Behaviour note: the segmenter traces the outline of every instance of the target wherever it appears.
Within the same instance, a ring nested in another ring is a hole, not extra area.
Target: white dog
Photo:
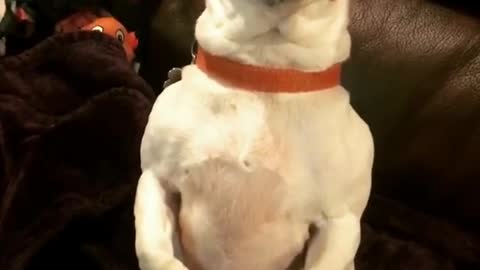
[[[136,250],[141,270],[286,270],[296,256],[305,250],[306,258],[301,268],[307,270],[351,270],[360,240],[360,219],[366,206],[370,192],[373,157],[373,143],[370,130],[350,105],[348,92],[339,85],[339,64],[349,58],[350,38],[347,28],[349,0],[206,0],[206,9],[197,21],[196,36],[200,47],[196,64],[183,68],[181,81],[170,86],[159,96],[150,115],[141,146],[142,174],[138,186],[135,205]],[[313,225],[318,230],[313,234],[308,233]]]

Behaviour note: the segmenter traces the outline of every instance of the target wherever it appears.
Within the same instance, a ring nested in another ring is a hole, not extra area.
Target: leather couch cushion
[[[480,34],[480,21],[451,11],[443,7],[416,0],[376,0],[362,1],[353,1],[351,30],[354,44],[351,59],[346,66],[344,74],[344,84],[351,91],[353,104],[369,124],[375,137],[376,149],[374,192],[383,194],[406,203],[414,208],[457,223],[472,231],[480,228],[480,200],[477,194],[480,189]]]

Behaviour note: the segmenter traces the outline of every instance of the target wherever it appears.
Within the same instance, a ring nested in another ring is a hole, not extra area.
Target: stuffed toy
[[[60,21],[80,11],[85,10],[92,11],[98,16],[98,10],[104,8],[106,10],[111,3],[110,1],[90,0],[77,0],[73,1],[63,0],[0,0],[4,6],[5,14],[1,17],[0,26],[0,40],[5,36],[7,48],[7,54],[17,54],[34,46],[46,38],[55,33],[55,25]]]
[[[102,17],[104,18],[99,18],[88,24],[80,28],[85,31],[97,31],[111,36],[122,44],[129,62],[132,62],[135,56],[134,52],[138,45],[138,40],[135,35],[135,32],[128,32],[126,29],[119,21],[112,17]]]
[[[98,31],[110,36],[120,42],[124,49],[128,60],[131,63],[135,57],[135,51],[138,46],[138,40],[136,37],[135,32],[128,32],[125,26],[107,12],[103,10],[96,13],[92,11],[80,11],[62,20],[56,24],[55,30],[57,33],[61,33],[77,31]]]

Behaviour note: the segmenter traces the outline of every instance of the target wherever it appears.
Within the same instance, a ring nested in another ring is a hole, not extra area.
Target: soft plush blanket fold
[[[137,265],[134,254],[132,205],[136,183],[140,174],[139,157],[139,146],[148,115],[155,97],[152,90],[131,68],[127,62],[122,47],[109,37],[93,32],[81,32],[52,37],[19,56],[0,59],[0,270],[38,269],[135,269]]]

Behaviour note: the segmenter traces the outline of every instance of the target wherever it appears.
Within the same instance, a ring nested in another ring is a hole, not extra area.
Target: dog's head
[[[223,20],[217,23],[228,24],[227,20],[237,20],[238,27],[242,26],[244,31],[250,28],[248,31],[256,32],[253,36],[259,36],[263,30],[269,30],[288,25],[288,29],[311,27],[316,28],[317,33],[330,27],[328,24],[334,24],[343,28],[348,16],[349,4],[349,0],[205,0],[209,14],[217,13],[216,18]],[[242,18],[241,23],[238,18]],[[339,29],[334,30],[339,32]]]
[[[263,14],[268,14],[267,17],[277,16],[278,18],[287,19],[289,15],[293,15],[298,12],[303,12],[307,14],[306,19],[310,19],[322,17],[328,17],[332,16],[336,17],[346,9],[348,9],[349,0],[206,0],[207,4],[210,1],[224,4],[229,3],[237,13],[241,5],[243,7],[248,6],[252,9],[260,10]],[[257,20],[261,20],[259,17]]]
[[[221,55],[232,55],[233,51],[254,47],[257,54],[256,59],[264,65],[284,66],[291,63],[306,63],[295,67],[312,70],[318,69],[322,62],[324,66],[343,61],[348,57],[350,49],[350,37],[348,31],[348,9],[349,0],[206,0],[206,9],[197,22],[196,31],[196,37],[202,47]],[[249,62],[248,58],[242,61]]]

